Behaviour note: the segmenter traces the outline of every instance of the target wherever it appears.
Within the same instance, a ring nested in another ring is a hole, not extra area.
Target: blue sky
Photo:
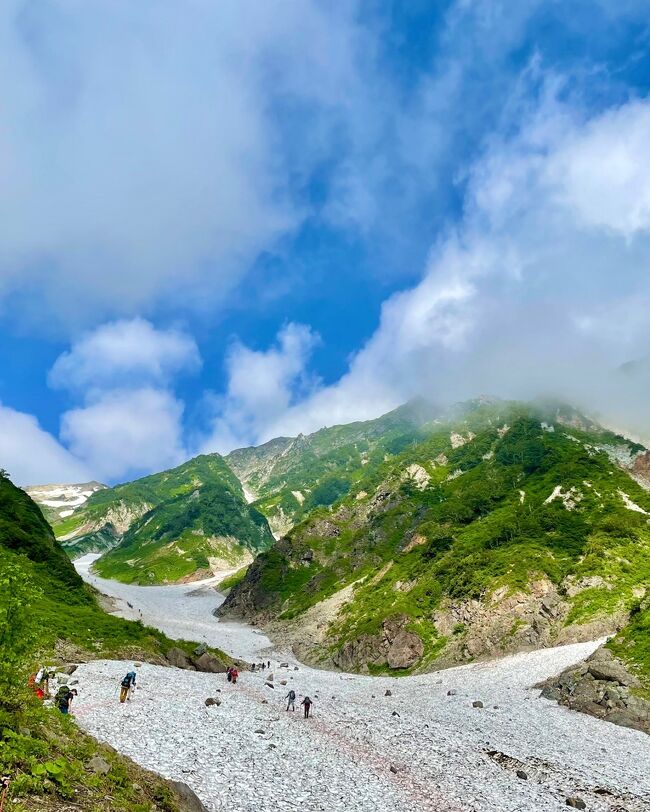
[[[21,484],[95,478],[112,483],[165,467],[201,451],[219,451],[337,422],[372,417],[417,394],[442,403],[484,392],[516,398],[551,392],[590,408],[614,426],[647,438],[648,365],[621,378],[619,364],[648,357],[650,284],[650,26],[645,3],[635,0],[555,0],[346,3],[177,0],[142,5],[114,0],[8,0],[0,11],[0,340],[0,462]]]

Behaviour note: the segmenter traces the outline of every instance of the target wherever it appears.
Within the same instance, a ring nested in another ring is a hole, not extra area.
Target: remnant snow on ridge
[[[619,489],[617,492],[621,497],[627,509],[633,511],[641,513],[645,515],[650,515],[647,511],[632,501],[626,493]]]
[[[404,479],[410,479],[418,490],[424,490],[428,485],[430,481],[430,476],[424,467],[416,463],[413,463],[405,468],[402,477]]]
[[[291,492],[295,499],[302,505],[305,499],[305,498],[301,491],[297,490]]]
[[[559,498],[567,510],[573,510],[583,498],[583,494],[575,487],[571,487],[568,491],[564,492],[562,486],[558,485],[554,489],[550,496],[544,501],[544,504],[548,504]]]
[[[174,637],[201,639],[251,661],[272,660],[273,688],[265,686],[270,674],[243,672],[236,688],[217,675],[142,665],[133,702],[121,706],[117,698],[118,683],[132,663],[97,661],[78,666],[79,696],[73,707],[81,726],[146,767],[191,785],[210,811],[304,810],[308,812],[392,812],[396,809],[477,812],[556,812],[565,807],[565,798],[578,794],[592,811],[650,812],[650,738],[641,732],[622,728],[543,700],[531,686],[591,654],[600,641],[537,651],[398,680],[327,672],[304,667],[289,654],[272,649],[266,636],[248,626],[216,620],[211,611],[223,598],[209,587],[214,581],[182,586],[138,587],[94,578],[87,570],[94,555],[74,562],[88,580],[119,599],[119,613],[142,618]],[[315,699],[313,720],[284,710],[284,697],[290,688]],[[219,696],[223,704],[206,708],[203,701],[210,696]],[[502,753],[508,758],[493,760],[487,751]],[[528,781],[516,777],[515,769],[525,770]],[[473,709],[472,702],[480,699],[485,707]]]

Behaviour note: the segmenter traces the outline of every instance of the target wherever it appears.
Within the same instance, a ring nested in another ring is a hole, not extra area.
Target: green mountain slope
[[[650,495],[639,484],[638,462],[647,458],[644,448],[606,431],[568,407],[554,405],[474,402],[457,407],[424,428],[429,435],[363,473],[334,505],[316,511],[252,564],[244,580],[234,587],[222,609],[263,622],[280,619],[279,627],[310,660],[326,659],[346,668],[375,670],[420,668],[506,651],[594,637],[622,626],[650,581]],[[310,650],[300,631],[318,616],[321,630]]]
[[[269,547],[274,541],[266,519],[257,509],[246,502],[240,483],[219,455],[204,455],[196,458],[175,469],[115,488],[115,497],[124,503],[127,499],[147,509],[131,523],[117,546],[105,553],[94,566],[100,575],[130,583],[167,583],[190,577],[199,578],[216,571],[238,568],[252,560],[252,554]],[[105,491],[97,497],[108,499]]]
[[[155,630],[104,613],[98,605],[91,589],[84,585],[58,543],[37,505],[0,471],[0,774],[12,777],[7,803],[17,812],[36,809],[82,808],[104,810],[178,810],[183,807],[167,782],[147,772],[82,733],[72,720],[44,706],[27,687],[27,676],[42,663],[61,663],[61,657],[120,657],[164,661],[165,652],[179,646],[190,652],[195,644],[173,642]],[[97,775],[88,770],[88,761],[100,754],[112,767],[107,775]]]
[[[370,470],[374,470],[383,462],[386,455],[394,455],[423,436],[423,427],[435,414],[434,407],[422,400],[415,400],[377,419],[325,428],[307,436],[301,435],[295,438],[276,438],[261,446],[235,450],[226,456],[225,460],[240,480],[255,505],[267,518],[276,537],[284,534],[301,521],[316,507],[331,504],[346,493]]]

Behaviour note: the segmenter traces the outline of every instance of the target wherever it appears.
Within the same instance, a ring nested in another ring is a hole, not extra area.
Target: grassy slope
[[[236,567],[246,562],[249,553],[268,548],[274,542],[267,521],[259,511],[245,502],[240,484],[228,470],[229,480],[198,485],[190,492],[182,492],[162,502],[146,513],[129,528],[119,546],[105,554],[95,565],[97,572],[103,576],[131,583],[157,583],[172,582],[201,571],[209,571],[209,557],[221,559],[227,567]],[[197,458],[195,462],[213,458]]]
[[[543,575],[559,585],[566,576],[602,575],[612,588],[588,588],[573,598],[569,622],[580,622],[635,604],[635,588],[650,581],[650,528],[645,514],[626,509],[618,490],[624,491],[636,504],[650,512],[650,496],[596,447],[605,443],[633,453],[640,448],[579,419],[568,410],[563,414],[510,403],[468,407],[449,416],[449,424],[433,425],[429,437],[367,472],[332,510],[321,509],[252,565],[243,584],[233,590],[230,600],[236,602],[238,590],[250,590],[260,611],[290,619],[352,581],[362,580],[332,633],[339,643],[378,631],[384,619],[401,612],[412,618],[412,628],[424,638],[430,660],[445,643],[437,634],[431,615],[445,597],[457,600],[476,599],[503,585],[512,590],[525,589],[532,577]],[[579,491],[582,498],[575,510],[567,510],[560,499],[544,504],[556,485]],[[402,473],[413,462],[424,467],[431,479],[424,491]],[[477,435],[470,442],[453,450],[449,431]],[[543,431],[539,417],[555,423],[555,432]],[[372,504],[379,490],[387,494],[380,504]],[[409,541],[417,536],[420,543],[405,551]],[[380,578],[375,577],[389,562],[392,567]],[[511,427],[502,437],[499,428],[506,423]]]
[[[57,808],[65,797],[83,802],[83,809],[120,810],[177,809],[176,801],[165,783],[81,734],[73,722],[44,707],[25,686],[28,672],[35,669],[40,661],[50,659],[55,651],[67,650],[73,654],[157,659],[176,644],[189,651],[194,644],[168,640],[161,632],[105,614],[97,604],[91,591],[83,583],[56,541],[39,508],[6,478],[0,476],[0,695],[0,773],[12,776],[12,792],[19,801],[11,805],[14,810]],[[86,771],[85,762],[99,752],[113,765],[108,776],[96,776]]]
[[[330,505],[347,493],[371,470],[375,470],[383,462],[385,455],[398,453],[409,444],[422,438],[422,426],[434,411],[430,404],[415,400],[377,419],[322,429],[310,435],[296,438],[279,438],[259,447],[236,450],[227,456],[226,461],[245,484],[257,497],[256,506],[269,520],[273,528],[287,529],[303,520],[317,507]]]

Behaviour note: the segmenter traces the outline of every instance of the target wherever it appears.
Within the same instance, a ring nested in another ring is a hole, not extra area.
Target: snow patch
[[[550,496],[544,501],[544,504],[548,504],[558,499],[562,500],[564,507],[568,510],[573,510],[583,498],[583,494],[575,487],[571,487],[568,491],[563,491],[562,485],[558,485],[554,489]]]
[[[294,497],[302,506],[303,502],[304,504],[305,498],[301,491],[297,490],[291,492]]]
[[[402,478],[404,479],[410,479],[419,490],[424,490],[430,482],[430,476],[426,470],[420,465],[414,463],[410,465],[404,470]]]
[[[646,515],[650,515],[650,513],[632,501],[628,495],[624,492],[622,490],[618,490],[618,493],[621,497],[627,509],[636,512]]]

